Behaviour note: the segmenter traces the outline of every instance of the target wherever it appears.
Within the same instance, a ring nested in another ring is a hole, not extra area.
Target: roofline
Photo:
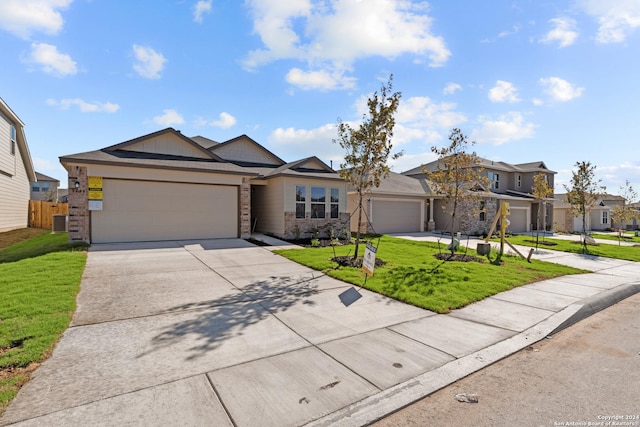
[[[16,126],[16,136],[17,142],[25,168],[27,176],[30,182],[37,182],[35,170],[24,130],[25,124],[0,96],[0,111],[9,116],[10,120],[15,121],[18,126]]]
[[[271,156],[272,156],[277,160],[282,163],[281,166],[287,164],[286,162],[272,152],[256,141],[252,138],[245,134],[243,134],[238,136],[217,144],[217,145],[211,147],[207,150],[212,153],[216,150],[227,144],[231,144],[242,138],[246,138],[255,144],[260,148]]]
[[[145,135],[120,143],[101,149],[101,151],[112,151],[124,148],[130,145],[167,133],[171,133],[179,137],[184,141],[215,160],[222,162],[226,162],[227,161],[212,153],[210,149],[206,149],[191,139],[175,129],[170,127],[164,129]]]
[[[152,169],[157,169],[181,171],[186,171],[206,173],[215,173],[256,177],[260,176],[259,174],[250,172],[230,171],[218,171],[194,168],[158,165],[151,165],[135,163],[125,163],[108,161],[92,160],[85,160],[69,158],[68,156],[58,157],[61,164],[88,164],[101,165],[125,167],[132,167]]]

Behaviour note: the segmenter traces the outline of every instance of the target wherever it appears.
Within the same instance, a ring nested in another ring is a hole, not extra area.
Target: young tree
[[[387,162],[390,156],[394,159],[398,158],[402,153],[391,154],[393,131],[395,124],[394,116],[398,107],[401,96],[400,92],[392,92],[392,83],[393,75],[389,76],[388,84],[381,86],[380,93],[376,92],[367,99],[368,113],[364,114],[362,121],[358,128],[354,128],[339,119],[338,130],[338,139],[334,140],[346,151],[344,162],[340,166],[339,175],[344,179],[355,189],[358,199],[358,223],[354,259],[358,258],[358,252],[361,234],[360,225],[362,221],[363,207],[363,201],[373,187],[379,187],[381,180],[388,177],[390,170]]]
[[[453,128],[449,136],[450,146],[439,148],[433,146],[430,150],[438,156],[438,166],[435,171],[425,171],[435,193],[442,196],[446,202],[442,208],[451,216],[450,227],[452,242],[450,248],[452,256],[455,251],[454,238],[458,222],[462,222],[460,216],[462,216],[461,210],[474,216],[477,211],[484,192],[476,191],[479,187],[488,188],[488,178],[481,174],[482,169],[478,167],[479,159],[475,152],[467,152],[469,144],[474,146],[475,142],[469,142],[467,138],[458,128]]]
[[[572,214],[576,217],[580,216],[582,220],[582,236],[583,252],[587,254],[588,250],[586,238],[587,215],[592,207],[594,206],[596,201],[605,192],[605,187],[600,184],[601,180],[595,178],[595,172],[596,166],[588,162],[582,161],[575,164],[577,170],[572,171],[572,177],[569,186],[563,185],[567,191],[567,202],[569,203]]]
[[[637,217],[638,213],[628,205],[638,199],[638,193],[633,188],[628,180],[625,181],[625,185],[620,187],[620,194],[624,200],[622,205],[616,205],[612,210],[611,216],[612,224],[630,221]],[[622,235],[622,230],[621,227],[618,232],[619,245]]]
[[[542,226],[545,231],[546,229],[546,212],[543,210],[544,206],[544,199],[553,194],[554,190],[549,186],[547,174],[539,173],[533,177],[533,194],[538,203],[538,216],[536,235],[536,250],[538,246],[539,232],[541,224],[541,217],[542,219]]]

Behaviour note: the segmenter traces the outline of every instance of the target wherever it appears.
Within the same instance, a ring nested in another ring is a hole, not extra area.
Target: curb
[[[598,294],[586,299],[579,309],[569,318],[548,334],[554,335],[564,329],[576,323],[633,295],[640,292],[640,282],[625,284]]]

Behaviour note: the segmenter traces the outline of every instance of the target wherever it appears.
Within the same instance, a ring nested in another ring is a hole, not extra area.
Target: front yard
[[[619,246],[613,240],[611,244],[607,244],[587,245],[587,254],[597,256],[632,261],[640,261],[640,245],[636,246]],[[559,251],[582,254],[583,252],[583,246],[578,236],[575,241],[549,238],[540,236],[538,242],[538,248],[541,249],[545,248]],[[525,235],[515,235],[508,238],[509,242],[516,245],[535,247],[536,243],[536,237]]]
[[[82,273],[86,262],[86,244],[69,244],[67,233],[53,234],[45,230],[26,229],[0,233],[0,318],[0,415],[36,367],[47,358],[71,320],[76,304],[75,298],[79,290]]]
[[[504,256],[502,265],[491,264],[486,257],[479,257],[482,262],[466,262],[440,261],[434,256],[447,251],[442,244],[439,250],[438,243],[409,241],[382,235],[376,257],[384,262],[384,266],[376,267],[373,277],[367,279],[366,288],[398,300],[439,313],[447,313],[452,310],[518,286],[563,275],[584,273],[584,271],[560,265],[534,260],[530,263],[518,257]],[[336,247],[310,248],[295,250],[281,250],[277,253],[299,263],[323,272],[332,277],[360,286],[364,285],[364,275],[361,269],[352,267],[339,267],[336,262],[330,261],[335,255],[340,256],[353,255],[354,245]],[[360,256],[364,251],[364,243],[360,248]],[[475,251],[469,249],[469,254],[475,255]]]

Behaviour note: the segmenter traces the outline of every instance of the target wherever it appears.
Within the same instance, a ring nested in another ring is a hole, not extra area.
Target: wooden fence
[[[68,214],[68,203],[57,203],[34,200],[29,200],[29,227],[35,228],[52,229],[53,215],[58,214]]]

